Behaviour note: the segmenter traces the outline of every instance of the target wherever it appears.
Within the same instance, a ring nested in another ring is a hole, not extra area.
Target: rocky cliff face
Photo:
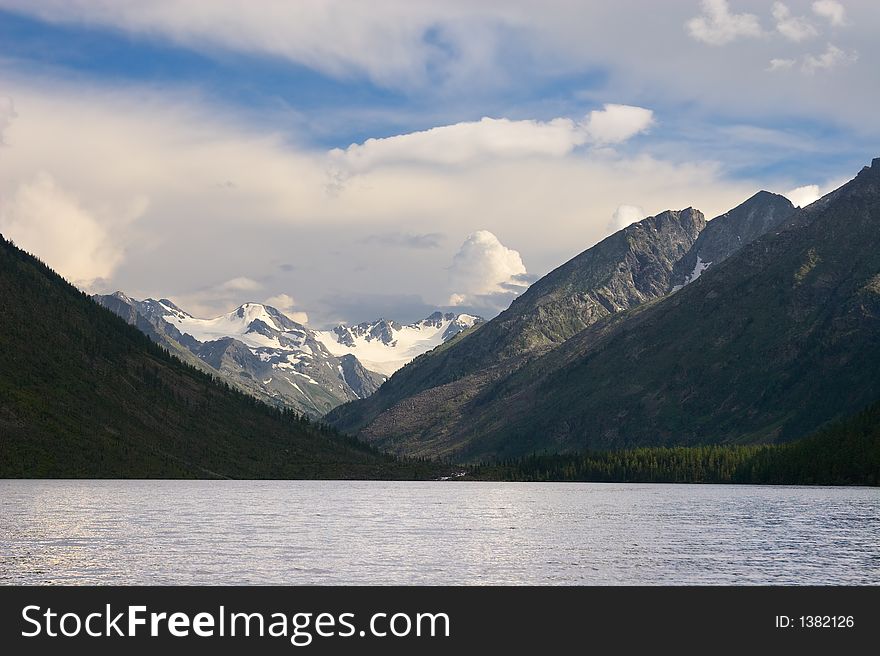
[[[676,291],[696,279],[711,266],[716,266],[746,245],[775,229],[791,216],[795,209],[791,202],[783,196],[762,190],[740,205],[726,213],[709,221],[689,251],[674,265],[671,280],[670,291]]]

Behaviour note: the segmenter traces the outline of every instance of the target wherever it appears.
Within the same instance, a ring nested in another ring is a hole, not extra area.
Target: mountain
[[[537,281],[496,318],[401,369],[368,401],[346,405],[329,414],[326,418],[343,430],[357,432],[370,424],[385,411],[392,411],[382,421],[381,432],[398,437],[415,433],[429,438],[432,428],[421,425],[423,420],[434,423],[437,416],[432,410],[420,418],[395,405],[420,393],[444,406],[438,413],[451,412],[455,414],[484,387],[558,345],[601,318],[664,294],[670,288],[673,265],[688,253],[706,224],[703,214],[691,207],[680,211],[667,211],[629,226],[610,236]],[[371,430],[363,435],[387,446],[386,436]],[[436,430],[445,430],[441,419]]]
[[[341,324],[330,331],[316,331],[315,336],[334,356],[354,356],[368,369],[387,377],[418,356],[446,342],[460,333],[482,323],[483,319],[474,315],[435,312],[423,320],[406,325],[384,319],[373,322],[365,322],[351,327]]]
[[[423,452],[426,444],[434,451],[477,458],[527,454],[536,451],[568,451],[658,445],[783,442],[800,438],[838,417],[853,414],[880,396],[880,201],[880,160],[876,160],[852,181],[804,209],[794,212],[776,229],[752,242],[674,294],[611,316],[586,329],[552,351],[484,388],[454,414],[418,396],[375,419],[362,434],[401,452]],[[391,421],[417,415],[429,430],[404,437],[390,430]],[[402,412],[408,403],[411,415]]]
[[[670,291],[676,291],[696,279],[710,266],[719,264],[743,247],[782,224],[795,210],[791,202],[783,196],[765,191],[761,191],[756,194],[732,210],[708,222],[706,226],[686,255],[675,263],[670,282]]]
[[[247,303],[224,315],[211,319],[197,319],[166,299],[137,301],[118,291],[112,295],[92,297],[98,302],[139,328],[154,340],[182,359],[207,372],[222,378],[239,389],[271,404],[292,408],[316,418],[342,402],[367,396],[376,390],[384,379],[364,368],[350,356],[335,357],[315,338],[313,332],[272,307],[255,303]]]
[[[195,318],[167,299],[137,301],[120,292],[110,295],[95,295],[93,299],[136,327],[181,359],[206,372],[220,377],[235,387],[268,403],[294,409],[317,418],[345,401],[367,397],[378,389],[387,376],[414,357],[431,349],[482,320],[478,317],[436,313],[422,321],[405,326],[386,320],[360,324],[351,328],[341,325],[331,331],[316,331],[292,320],[275,308],[257,303],[247,303],[228,313],[212,319]]]
[[[0,296],[4,301],[0,319],[0,477],[114,477],[354,478],[421,477],[432,474],[425,464],[396,461],[287,411],[282,412],[234,390],[168,354],[145,335],[87,297],[36,259],[0,237]]]
[[[541,431],[542,438],[565,447],[786,441],[802,437],[829,421],[857,411],[880,396],[880,177],[880,160],[876,160],[850,183],[791,216],[782,226],[747,246],[717,267],[710,267],[698,280],[658,303],[638,309],[576,337],[542,362],[543,372],[523,371],[495,390],[497,404],[527,406],[536,419],[507,420],[505,440],[521,440],[527,431]]]

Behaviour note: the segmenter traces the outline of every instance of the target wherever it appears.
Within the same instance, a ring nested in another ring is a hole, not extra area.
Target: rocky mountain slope
[[[0,293],[5,305],[0,317],[0,477],[109,477],[360,478],[429,476],[425,464],[397,462],[356,442],[319,427],[290,412],[282,412],[235,391],[163,351],[146,336],[88,298],[35,258],[0,237]]]
[[[316,331],[294,321],[275,308],[257,303],[247,303],[227,314],[210,319],[199,319],[186,312],[167,299],[137,301],[120,292],[110,295],[95,295],[94,299],[140,329],[179,358],[206,372],[220,377],[237,388],[271,404],[291,408],[317,418],[339,404],[371,395],[391,373],[414,357],[431,349],[480,321],[478,317],[437,313],[420,322],[405,326],[385,320],[349,327],[341,325],[332,331]]]
[[[703,214],[691,208],[679,211],[667,211],[634,224],[610,236],[537,281],[496,318],[452,343],[434,350],[430,357],[421,357],[398,372],[382,388],[381,393],[364,403],[350,404],[328,415],[328,419],[343,430],[357,432],[396,404],[419,393],[437,390],[440,394],[437,399],[459,406],[467,402],[485,386],[560,344],[601,318],[666,293],[671,285],[671,275],[674,264],[688,253],[706,224]],[[416,431],[424,435],[424,427],[415,427],[407,413],[395,411],[383,425],[401,421],[392,431],[396,435]],[[435,415],[431,413],[423,419],[433,422]]]
[[[670,282],[672,291],[676,291],[696,279],[710,266],[719,264],[746,245],[780,225],[796,210],[791,202],[783,196],[762,190],[731,211],[708,222],[706,226],[686,255],[675,263]]]
[[[770,441],[799,437],[839,413],[852,412],[879,396],[876,384],[864,379],[865,389],[843,404],[839,393],[813,398],[806,412],[794,396],[784,398],[786,405],[773,412],[774,386],[794,385],[807,371],[794,356],[807,342],[822,351],[796,323],[818,312],[819,292],[805,283],[827,267],[808,254],[841,230],[829,219],[808,230],[828,198],[793,214],[789,201],[764,192],[712,221],[713,230],[701,243],[697,235],[669,266],[664,288],[649,299],[604,314],[564,340],[511,368],[483,367],[431,386],[428,372],[453,368],[442,360],[456,357],[451,348],[418,359],[389,380],[377,396],[341,407],[329,415],[333,423],[381,446],[398,452],[464,457],[470,459],[524,454],[536,450],[558,451],[654,444],[712,443],[735,440]],[[804,240],[804,251],[790,257],[799,264],[794,271],[780,270],[781,252],[751,260],[774,244],[785,244],[792,234]],[[678,263],[705,254],[718,260],[673,295],[663,293],[676,287],[676,271],[694,272],[694,263]],[[738,341],[739,332],[764,326],[769,349],[757,341]],[[841,312],[847,312],[861,292],[853,297],[825,299]],[[560,284],[551,275],[531,287],[559,294]],[[454,345],[460,353],[483,331],[493,328],[494,321]],[[876,276],[880,269],[868,262],[863,272]],[[506,335],[492,340],[503,354]],[[816,371],[837,369],[817,359]],[[871,286],[870,279],[856,278],[859,289]],[[838,199],[834,214],[849,214]],[[870,325],[859,326],[860,336],[871,335]],[[789,306],[789,315],[779,316],[780,304]],[[740,277],[748,272],[755,278],[747,284]],[[869,171],[860,175],[859,185],[872,176]],[[845,277],[846,271],[836,270],[833,277]],[[767,336],[774,325],[782,333]],[[767,378],[773,369],[781,378]],[[762,228],[770,232],[755,240]],[[582,289],[584,296],[597,290]]]
[[[880,161],[876,160],[847,185],[793,215],[782,225],[706,272],[695,282],[662,300],[624,313],[583,332],[539,362],[532,363],[478,398],[461,433],[479,435],[466,447],[475,455],[549,448],[566,450],[660,444],[778,442],[801,438],[831,420],[855,413],[880,395]]]

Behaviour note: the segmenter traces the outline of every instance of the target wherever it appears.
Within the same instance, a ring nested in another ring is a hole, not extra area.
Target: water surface
[[[880,489],[862,488],[534,483],[245,481],[0,481],[0,584],[823,584],[880,584]]]

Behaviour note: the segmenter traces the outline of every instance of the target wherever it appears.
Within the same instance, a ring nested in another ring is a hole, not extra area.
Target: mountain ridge
[[[141,330],[182,360],[210,374],[218,376],[237,388],[272,405],[292,408],[316,418],[343,402],[369,396],[386,380],[384,375],[366,367],[356,355],[369,346],[369,338],[352,340],[351,347],[334,344],[329,331],[316,331],[291,319],[278,309],[262,303],[245,303],[227,313],[208,319],[196,318],[167,299],[137,301],[121,291],[108,295],[94,295],[93,299]],[[482,320],[473,316],[435,313],[425,320],[406,326],[382,320],[358,325],[361,330],[368,333],[367,326],[387,326],[388,336],[411,335],[429,324],[436,329],[423,339],[410,339],[407,352],[397,354],[393,338],[368,352],[392,371],[412,358]],[[341,334],[348,329],[341,325],[336,330]]]
[[[385,383],[380,393],[364,403],[346,405],[328,413],[327,420],[342,430],[357,433],[377,417],[404,399],[431,390],[439,391],[436,399],[458,397],[466,402],[474,397],[475,390],[515,370],[531,359],[540,356],[602,317],[667,292],[674,264],[689,251],[706,225],[704,214],[692,208],[678,211],[669,210],[644,219],[608,236],[544,276],[513,301],[508,309],[449,348],[438,350],[433,358],[419,358]],[[402,433],[410,423],[398,411],[386,424],[399,423]],[[467,383],[460,382],[470,376]]]
[[[720,233],[726,222],[741,225],[741,245],[716,264],[712,264],[685,287],[614,313],[609,313],[562,342],[507,370],[487,367],[457,378],[451,376],[435,386],[407,385],[437,366],[435,353],[415,361],[368,400],[340,406],[327,416],[331,423],[385,449],[399,453],[467,458],[516,457],[540,449],[569,451],[587,448],[613,448],[657,444],[713,443],[737,439],[747,442],[794,439],[832,418],[834,402],[814,400],[815,412],[799,412],[796,405],[788,418],[753,399],[766,422],[753,418],[742,423],[749,428],[738,434],[729,415],[718,434],[704,432],[709,417],[721,417],[714,410],[726,407],[716,393],[706,406],[694,406],[690,414],[678,410],[661,392],[668,386],[663,371],[676,380],[693,376],[691,360],[711,369],[722,365],[690,353],[690,348],[712,352],[709,335],[744,329],[760,315],[767,331],[774,329],[772,291],[788,295],[791,282],[795,294],[806,294],[807,285],[800,285],[818,265],[807,256],[786,279],[761,286],[765,306],[751,304],[745,317],[732,314],[728,306],[741,302],[742,289],[712,289],[710,320],[692,311],[688,316],[691,327],[678,317],[675,330],[654,330],[654,341],[642,343],[634,337],[660,321],[659,314],[695,301],[712,281],[726,280],[765,249],[768,240],[792,238],[847,193],[838,190],[806,208],[794,211],[787,199],[761,192],[707,224]],[[711,383],[694,383],[674,394],[678,403],[691,403],[705,384],[727,389],[730,382],[707,376]],[[667,353],[666,344],[679,344],[679,350],[666,358],[664,368],[640,374],[640,365],[653,362],[651,351]],[[742,221],[756,201],[770,208],[766,215]],[[793,303],[790,312],[812,312],[809,294],[799,303]],[[870,379],[865,379],[866,390],[856,397],[865,404],[874,399]],[[813,235],[816,242],[840,237],[831,226],[828,235]],[[608,343],[614,343],[615,359],[602,355]],[[686,255],[700,255],[698,237]],[[757,225],[769,232],[750,241]],[[868,229],[860,241],[871,244],[875,236]],[[749,350],[741,345],[736,358],[749,358]],[[779,343],[780,349],[797,349],[797,343]],[[856,177],[872,176],[876,164]],[[838,411],[855,410],[850,403],[843,403]],[[725,316],[724,322],[710,323],[715,316]],[[745,382],[755,387],[757,373]],[[635,410],[615,397],[626,397]],[[493,327],[491,321],[473,336]],[[760,371],[761,362],[754,362],[753,370]],[[729,238],[720,243],[729,251]],[[602,370],[590,368],[599,360]],[[688,269],[680,264],[674,274]],[[760,268],[769,263],[760,257]],[[858,250],[858,243],[845,246]],[[757,344],[748,347],[760,353]]]

